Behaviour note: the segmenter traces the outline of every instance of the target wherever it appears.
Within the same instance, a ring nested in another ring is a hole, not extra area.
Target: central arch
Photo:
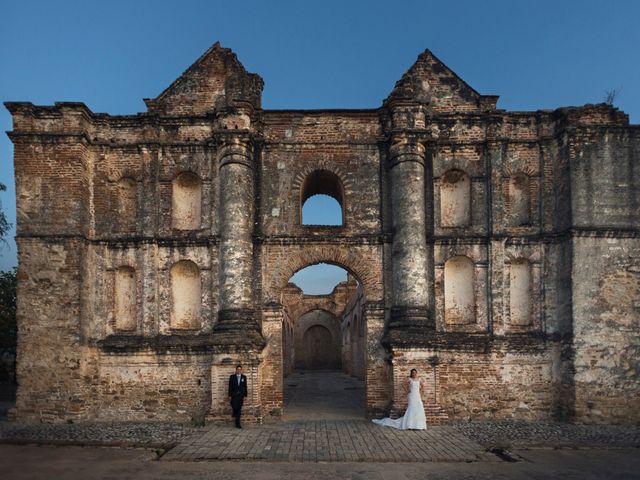
[[[304,294],[301,290],[289,283],[289,279],[297,272],[309,266],[324,263],[342,268],[359,284],[359,297],[349,307],[348,312],[338,312],[328,304],[322,304],[321,296],[316,296],[313,300],[318,306],[336,316],[339,321],[342,347],[340,364],[344,373],[340,373],[352,383],[337,390],[330,401],[332,410],[324,418],[361,418],[378,414],[386,408],[392,397],[392,390],[388,388],[391,372],[384,347],[381,342],[385,329],[382,256],[382,245],[376,241],[361,241],[345,244],[332,241],[301,240],[288,242],[274,242],[266,245],[261,255],[262,301],[267,315],[269,331],[282,340],[269,344],[263,355],[265,372],[279,371],[282,389],[275,392],[267,385],[263,390],[263,398],[272,398],[285,420],[292,420],[291,394],[310,378],[308,374],[300,375],[295,370],[295,320],[313,309],[298,309],[289,316],[289,310],[285,306],[287,295]],[[331,415],[344,415],[340,410],[349,411],[347,407],[341,408],[337,399],[343,400],[359,398],[357,410],[350,413],[351,417],[337,417]],[[322,372],[310,371],[318,376]],[[330,383],[330,388],[335,388],[334,383]]]
[[[308,244],[302,243],[294,245],[271,245],[265,257],[269,259],[268,264],[263,264],[263,300],[265,304],[275,301],[280,301],[281,293],[295,273],[309,266],[324,263],[342,268],[352,275],[362,284],[367,297],[367,301],[383,302],[382,261],[382,254],[380,245],[364,245]]]
[[[283,349],[283,363],[293,364],[293,371],[284,373],[284,418],[297,419],[301,417],[319,419],[352,418],[363,418],[365,411],[365,390],[362,375],[354,375],[353,364],[364,365],[364,358],[343,364],[343,358],[351,358],[358,352],[364,357],[364,345],[354,346],[354,340],[364,344],[364,336],[359,336],[357,331],[350,332],[359,325],[352,317],[361,318],[364,301],[363,287],[357,278],[342,267],[346,274],[346,280],[336,279],[337,283],[329,293],[309,295],[294,283],[287,283],[283,297],[283,307],[287,320],[282,323],[292,325],[293,337],[288,343],[290,350]],[[314,288],[301,277],[292,275],[290,281],[297,279],[308,286],[304,288]],[[295,273],[317,264],[311,264],[298,269]]]

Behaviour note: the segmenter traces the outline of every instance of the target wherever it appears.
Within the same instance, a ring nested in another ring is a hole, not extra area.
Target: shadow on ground
[[[316,370],[312,371],[296,371],[284,379],[284,421],[311,420],[334,420],[363,419],[365,406],[365,383],[340,371],[328,370],[330,371]]]

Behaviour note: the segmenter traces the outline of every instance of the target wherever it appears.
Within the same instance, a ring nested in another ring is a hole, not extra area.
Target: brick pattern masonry
[[[92,112],[84,104],[64,102],[49,107],[10,101],[17,201],[18,290],[17,419],[29,422],[59,422],[83,420],[156,420],[177,421],[227,418],[226,380],[237,362],[244,364],[250,387],[245,409],[248,423],[282,417],[283,379],[301,361],[314,366],[320,353],[366,383],[364,411],[368,417],[401,412],[406,402],[402,383],[412,367],[420,369],[425,380],[425,405],[432,425],[450,418],[543,420],[554,418],[619,423],[640,421],[640,207],[640,125],[629,125],[627,115],[606,104],[512,113],[496,108],[497,97],[479,94],[429,51],[422,53],[379,108],[364,110],[262,110],[262,78],[245,70],[232,51],[215,44],[158,97],[146,100],[147,112],[122,117]],[[321,262],[339,265],[349,271],[350,279],[328,296],[311,298],[287,284],[297,270]],[[342,226],[302,225],[301,202],[319,192],[334,197],[343,207]]]

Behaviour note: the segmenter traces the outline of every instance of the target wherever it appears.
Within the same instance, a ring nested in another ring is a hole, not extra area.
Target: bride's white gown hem
[[[426,429],[426,418],[423,404],[420,393],[420,381],[416,380],[410,379],[410,385],[408,397],[408,405],[404,416],[396,419],[392,419],[387,417],[382,419],[373,419],[372,421],[377,424],[383,426],[387,426],[399,429]]]

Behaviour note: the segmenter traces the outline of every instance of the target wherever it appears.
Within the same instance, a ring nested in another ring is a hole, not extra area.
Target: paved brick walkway
[[[166,461],[221,460],[254,460],[300,462],[364,461],[371,462],[403,462],[458,461],[462,462],[485,461],[497,461],[497,457],[484,451],[481,446],[447,426],[432,426],[423,431],[402,431],[391,428],[378,426],[366,420],[320,420],[301,422],[285,422],[273,425],[248,426],[240,430],[231,427],[214,425],[188,437],[161,458]]]

